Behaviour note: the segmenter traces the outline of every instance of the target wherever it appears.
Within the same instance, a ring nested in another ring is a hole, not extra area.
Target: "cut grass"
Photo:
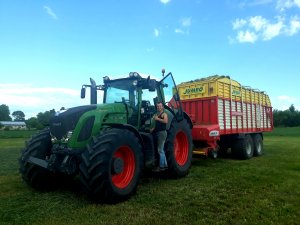
[[[52,192],[37,192],[23,183],[18,172],[18,159],[20,150],[23,146],[25,138],[0,139],[0,224],[47,224],[51,225],[62,224],[173,224],[299,224],[300,218],[300,136],[293,136],[294,132],[299,132],[300,128],[291,129],[285,128],[286,132],[282,129],[265,136],[264,142],[265,152],[263,156],[244,161],[229,159],[218,159],[214,160],[200,158],[194,159],[190,172],[187,177],[180,179],[166,179],[157,175],[146,175],[142,178],[136,194],[128,201],[115,205],[98,205],[91,202],[80,191],[77,181],[63,186],[59,190]]]

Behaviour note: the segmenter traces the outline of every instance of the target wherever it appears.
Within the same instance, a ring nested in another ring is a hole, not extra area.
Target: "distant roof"
[[[0,121],[1,124],[5,126],[26,126],[25,122],[21,121]]]

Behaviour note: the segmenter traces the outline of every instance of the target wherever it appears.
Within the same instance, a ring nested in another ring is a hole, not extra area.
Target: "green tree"
[[[293,104],[288,108],[290,109],[282,111],[280,110],[274,110],[273,112],[273,116],[274,126],[277,127],[291,127],[300,126],[300,112],[296,110]]]
[[[293,113],[296,111],[294,105],[293,104],[289,107],[289,111]]]
[[[29,119],[25,121],[26,125],[29,130],[34,128],[38,128],[38,125],[39,123],[36,117],[33,117],[29,118]]]
[[[18,111],[14,111],[12,114],[13,118],[14,116],[14,121],[25,121],[25,116],[24,112],[23,112],[19,110]]]
[[[12,118],[10,116],[10,111],[8,106],[4,104],[3,104],[1,105],[0,106],[0,121],[12,121]]]
[[[55,110],[53,109],[49,111],[45,111],[43,114],[42,112],[38,113],[37,118],[38,121],[41,126],[38,126],[38,129],[43,129],[45,127],[49,126],[49,124],[50,118],[54,116],[55,114]]]

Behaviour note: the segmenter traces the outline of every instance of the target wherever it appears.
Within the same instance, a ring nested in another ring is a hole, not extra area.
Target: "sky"
[[[88,99],[80,99],[80,91],[82,84],[88,84],[91,76],[100,85],[104,76],[116,77],[121,75],[126,76],[131,72],[135,71],[161,78],[161,68],[172,73],[177,83],[193,80],[217,74],[229,76],[243,85],[264,91],[269,95],[274,109],[287,110],[292,103],[300,111],[300,94],[299,90],[300,78],[300,0],[152,0],[87,0],[39,0],[0,0],[0,104],[6,104],[12,112],[19,110],[23,111],[27,119],[43,112],[53,109],[58,110],[62,107],[67,108],[80,105],[89,104]]]

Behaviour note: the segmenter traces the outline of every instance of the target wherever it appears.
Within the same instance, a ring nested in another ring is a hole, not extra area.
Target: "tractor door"
[[[172,73],[168,73],[160,82],[160,86],[161,94],[163,101],[167,107],[168,107],[170,112],[176,117],[177,121],[182,120],[183,118],[183,113],[181,105],[181,103],[179,95]]]

